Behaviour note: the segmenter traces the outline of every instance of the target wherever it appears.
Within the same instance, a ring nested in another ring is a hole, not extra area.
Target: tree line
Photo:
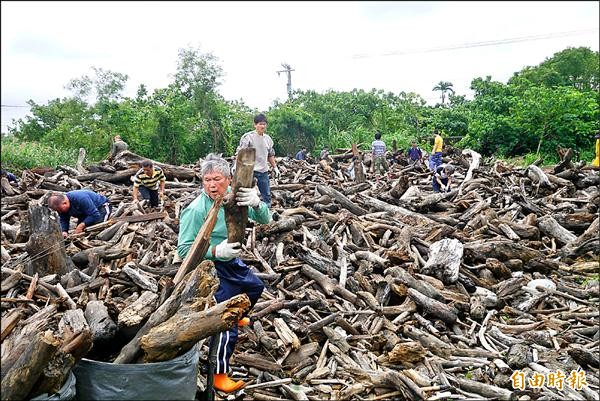
[[[268,133],[273,137],[277,155],[293,155],[302,145],[316,152],[325,147],[332,149],[350,147],[352,143],[370,144],[375,131],[383,132],[386,143],[396,139],[399,146],[407,146],[415,139],[427,150],[433,129],[439,129],[444,135],[463,138],[457,145],[473,148],[485,156],[508,157],[533,153],[554,159],[557,146],[571,147],[583,157],[593,159],[593,133],[598,128],[600,99],[599,90],[600,74],[599,53],[584,47],[564,49],[536,66],[528,66],[517,72],[505,83],[494,81],[490,76],[474,78],[470,84],[475,96],[470,100],[455,92],[450,82],[441,81],[432,89],[441,92],[441,102],[433,106],[428,106],[420,95],[401,91],[396,93],[379,90],[326,91],[298,90],[284,102],[274,101],[268,110],[256,110],[239,101],[227,101],[219,92],[223,72],[216,56],[191,47],[179,50],[176,71],[167,87],[149,92],[143,83],[133,98],[121,96],[129,77],[124,74],[93,67],[94,75],[72,79],[66,86],[73,95],[38,104],[30,100],[31,116],[15,121],[8,129],[14,140],[33,142],[69,151],[84,147],[92,161],[102,160],[108,154],[113,135],[120,134],[134,152],[159,161],[172,164],[194,163],[209,152],[219,152],[227,156],[232,155],[242,134],[252,129],[252,117],[259,112],[265,112],[269,119]]]

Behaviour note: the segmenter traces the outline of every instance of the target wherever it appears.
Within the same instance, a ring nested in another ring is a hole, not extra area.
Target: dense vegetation
[[[541,155],[548,162],[555,161],[556,146],[573,147],[582,159],[593,160],[593,132],[598,128],[600,71],[599,54],[587,48],[566,48],[536,66],[528,66],[517,72],[506,84],[481,77],[472,79],[473,101],[456,94],[450,82],[440,81],[432,89],[440,92],[441,103],[429,107],[418,94],[401,92],[397,94],[380,90],[343,92],[331,91],[320,93],[311,90],[294,92],[292,98],[282,103],[274,102],[266,113],[269,119],[268,133],[273,137],[278,155],[294,154],[302,144],[317,153],[324,145],[330,148],[347,147],[354,143],[370,144],[375,130],[380,130],[389,146],[395,138],[399,146],[408,146],[411,139],[417,139],[425,150],[430,148],[429,140],[435,127],[448,136],[463,137],[460,145],[472,147],[487,156],[506,157]],[[97,161],[107,156],[113,135],[119,133],[134,152],[167,163],[192,163],[213,150],[232,156],[241,134],[252,129],[252,116],[259,112],[240,102],[227,101],[217,92],[223,73],[216,57],[193,48],[180,49],[176,71],[170,84],[149,94],[144,84],[139,87],[135,98],[121,97],[129,76],[93,67],[95,75],[73,79],[66,86],[72,93],[71,97],[52,100],[42,105],[29,100],[32,115],[17,121],[8,129],[14,137],[2,139],[2,166],[17,170],[38,165],[55,165],[71,159],[80,146],[86,149],[90,160]]]

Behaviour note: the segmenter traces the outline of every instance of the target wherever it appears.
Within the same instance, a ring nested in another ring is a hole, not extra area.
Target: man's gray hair
[[[65,194],[61,193],[53,193],[48,199],[48,207],[53,210],[56,210],[61,203],[67,198]]]
[[[209,153],[201,164],[201,172],[202,176],[209,173],[213,172],[222,173],[226,177],[231,177],[231,172],[230,167],[228,162],[219,155],[221,154]]]

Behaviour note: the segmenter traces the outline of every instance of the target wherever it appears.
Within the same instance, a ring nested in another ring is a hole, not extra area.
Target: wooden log
[[[87,181],[98,180],[105,181],[111,183],[129,183],[132,176],[135,175],[139,168],[129,168],[129,169],[118,171],[114,173],[102,172],[95,172],[86,174],[82,174],[77,176],[77,180],[82,181]]]
[[[430,254],[426,264],[421,268],[421,273],[433,276],[438,278],[446,284],[452,284],[458,280],[460,264],[462,259],[464,246],[461,242],[455,239],[446,239],[435,242],[430,247]]]
[[[337,202],[343,207],[356,215],[361,216],[368,213],[366,210],[357,205],[340,192],[330,187],[318,184],[316,187],[319,193],[326,195]]]
[[[204,257],[210,245],[210,239],[217,220],[218,214],[223,198],[218,196],[214,201],[205,221],[199,231],[192,245],[173,280],[174,284],[177,285],[189,271],[197,267]]]
[[[576,240],[577,236],[571,232],[560,225],[552,216],[547,215],[539,218],[538,221],[538,226],[541,232],[546,235],[557,240],[560,244],[567,245]]]
[[[441,301],[444,299],[444,298],[440,292],[436,290],[433,286],[421,280],[418,280],[411,275],[399,266],[394,266],[386,270],[386,274],[389,274],[396,279],[394,282],[400,283],[405,285],[409,288],[413,288],[429,298],[435,299]]]
[[[102,346],[108,343],[114,339],[117,331],[117,326],[108,313],[108,310],[102,301],[91,301],[87,303],[85,310],[85,318],[89,325],[92,335],[94,345]]]
[[[264,356],[259,354],[241,353],[235,353],[232,358],[235,362],[245,366],[248,366],[256,368],[262,371],[270,371],[277,372],[282,370],[281,364],[267,360]]]
[[[4,341],[4,340],[12,331],[24,315],[24,311],[19,308],[10,310],[7,314],[2,317],[1,322],[1,328],[0,341]]]
[[[465,257],[475,259],[479,258],[492,257],[502,261],[513,259],[519,259],[526,263],[535,258],[542,258],[543,254],[539,251],[509,240],[479,240],[470,242],[464,244],[464,251]]]
[[[1,385],[2,387],[1,400],[13,400],[24,399],[29,393],[42,373],[44,368],[58,349],[60,342],[52,334],[52,330],[38,334],[33,340],[28,348],[21,354],[19,358],[2,379]]]
[[[151,291],[155,293],[158,292],[158,283],[156,279],[148,275],[143,273],[135,268],[135,262],[129,262],[122,268],[122,272],[126,274],[137,286],[144,290]]]
[[[311,267],[307,265],[303,265],[301,269],[302,273],[308,277],[314,280],[322,287],[326,294],[330,296],[334,294],[334,293],[338,295],[352,303],[355,303],[357,300],[357,296],[348,290],[342,287],[333,280],[324,274]]]
[[[477,382],[473,380],[459,378],[455,378],[456,382],[457,382],[459,387],[464,390],[469,392],[478,394],[488,399],[495,399],[503,401],[511,401],[513,398],[513,392],[499,387],[483,383]]]
[[[74,265],[66,253],[61,230],[56,213],[44,206],[35,204],[31,204],[28,209],[28,220],[31,233],[28,241],[26,245],[26,249],[31,258],[31,262],[27,269],[27,274],[33,275],[36,271],[41,276],[52,274],[66,274],[74,269]]]
[[[246,293],[237,295],[206,310],[197,310],[198,304],[193,304],[188,307],[183,308],[167,321],[160,325],[151,329],[148,334],[141,337],[141,346],[145,353],[144,362],[154,362],[172,359],[182,351],[187,351],[200,340],[229,329],[235,325],[242,316],[250,307],[250,301]],[[204,309],[204,302],[200,305]]]
[[[17,193],[13,187],[10,184],[7,178],[6,177],[2,177],[0,183],[1,181],[1,186],[2,194],[6,194],[6,196],[12,196],[17,195]]]
[[[253,188],[253,172],[256,155],[256,148],[244,148],[239,150],[236,161],[236,169],[232,180],[231,191],[223,202],[229,243],[244,242],[246,228],[248,220],[248,206],[238,206],[236,200],[237,191],[241,188]]]
[[[120,312],[118,316],[117,322],[120,329],[139,328],[143,321],[144,321],[155,311],[158,304],[159,295],[151,291],[144,291],[136,301],[129,305]]]
[[[453,308],[443,303],[427,297],[419,292],[411,288],[408,288],[407,293],[411,299],[427,313],[440,319],[448,324],[454,324],[457,319],[457,311]]]
[[[127,150],[126,150],[119,153],[114,160],[113,165],[118,166],[124,166],[135,165],[134,171],[134,175],[140,167],[143,160],[150,160],[155,165],[161,168],[168,180],[172,180],[176,178],[179,180],[192,180],[197,176],[195,170],[185,167],[172,165],[159,162],[136,154]]]

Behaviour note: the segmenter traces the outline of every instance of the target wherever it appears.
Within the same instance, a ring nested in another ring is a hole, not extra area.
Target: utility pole
[[[280,73],[285,72],[287,73],[287,86],[288,98],[291,99],[292,95],[291,73],[291,72],[294,71],[288,63],[283,63],[281,64],[285,70],[277,71],[278,76],[280,76]]]

